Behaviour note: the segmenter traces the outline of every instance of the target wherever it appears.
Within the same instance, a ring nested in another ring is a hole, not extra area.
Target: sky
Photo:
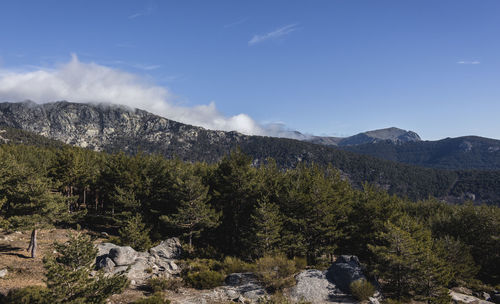
[[[168,118],[212,129],[235,130],[248,134],[293,137],[291,130],[322,136],[347,136],[369,130],[392,127],[415,131],[425,140],[471,135],[500,139],[500,1],[494,0],[345,0],[277,1],[271,0],[183,1],[49,1],[6,0],[0,2],[0,102],[30,100],[41,103],[59,100],[115,103],[143,109]]]

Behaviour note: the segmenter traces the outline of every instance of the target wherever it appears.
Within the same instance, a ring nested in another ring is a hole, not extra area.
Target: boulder
[[[256,275],[250,272],[246,272],[248,273],[233,273],[228,275],[225,279],[225,284],[229,286],[239,286],[251,283],[253,283],[257,282],[257,278]]]
[[[108,255],[104,255],[102,256],[97,258],[96,264],[96,268],[97,270],[102,269],[106,272],[112,272],[114,267],[117,265],[111,259]]]
[[[361,279],[366,279],[363,273],[359,260],[357,256],[347,255],[342,255],[333,263],[327,271],[326,275],[327,279],[333,283],[341,290],[345,293],[349,293],[350,289],[349,287],[352,282]]]
[[[6,269],[1,269],[0,272],[0,278],[5,278],[3,277],[7,276],[8,272],[8,270]]]
[[[113,248],[119,247],[119,246],[112,243],[101,243],[96,246],[98,250],[98,252],[97,256],[99,257],[104,255],[108,255],[110,250]]]
[[[182,253],[182,247],[180,242],[178,238],[170,238],[168,239],[163,241],[158,245],[154,247],[149,250],[150,254],[155,255],[161,258],[168,259],[178,259],[181,257]]]
[[[296,275],[295,278],[297,284],[291,288],[289,293],[292,300],[297,301],[303,301],[317,303],[327,302],[336,296],[340,293],[337,289],[335,285],[326,278],[326,271],[323,271],[311,269],[312,270],[305,270]]]
[[[247,299],[251,301],[256,301],[266,296],[267,294],[264,288],[259,283],[255,274],[251,273],[234,273],[227,276],[225,280],[224,292],[229,299],[236,302],[242,300]]]
[[[129,265],[133,264],[137,257],[137,253],[132,247],[128,246],[119,246],[112,248],[109,252],[109,256],[117,266]]]
[[[469,304],[467,303],[480,304],[493,304],[493,302],[486,301],[473,296],[460,293],[457,292],[450,289],[449,294],[451,297],[453,302],[458,303],[464,303]]]

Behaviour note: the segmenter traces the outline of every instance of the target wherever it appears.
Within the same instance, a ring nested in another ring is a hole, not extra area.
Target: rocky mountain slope
[[[243,135],[236,132],[213,131],[172,121],[141,110],[112,105],[99,105],[59,102],[40,105],[32,102],[21,103],[0,103],[0,120],[3,142],[16,142],[36,144],[51,145],[51,141],[45,141],[41,136],[73,145],[108,152],[124,151],[131,154],[140,151],[161,154],[169,158],[176,157],[186,161],[200,161],[213,162],[217,161],[238,147],[245,153],[251,156],[256,164],[265,162],[268,157],[274,158],[279,166],[286,168],[296,167],[301,162],[332,165],[342,171],[343,176],[359,187],[365,182],[373,183],[393,194],[403,195],[415,200],[432,196],[444,198],[454,202],[472,198],[479,202],[500,204],[500,171],[456,171],[428,169],[383,160],[331,147],[290,139]],[[376,131],[378,137],[383,137],[385,132]]]
[[[418,134],[412,131],[408,131],[393,127],[382,129],[364,132],[353,136],[343,138],[341,137],[328,137],[314,136],[305,140],[313,143],[331,146],[340,146],[338,147],[352,146],[364,144],[369,144],[381,142],[389,142],[395,144],[401,144],[411,142],[415,142],[422,141]]]

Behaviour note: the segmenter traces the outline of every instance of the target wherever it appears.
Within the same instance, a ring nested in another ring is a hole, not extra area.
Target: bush
[[[222,266],[226,274],[235,273],[249,272],[253,272],[255,269],[255,265],[245,262],[237,258],[231,257],[227,257],[223,260]]]
[[[282,253],[277,255],[271,255],[265,256],[256,261],[256,273],[259,279],[270,292],[279,291],[287,287],[293,286],[295,283],[293,276],[296,270],[295,262],[286,258]]]
[[[30,286],[27,287],[9,291],[8,295],[1,299],[0,298],[0,303],[7,304],[32,304],[30,303],[39,304],[48,304],[52,303],[49,291],[47,288],[39,286]]]
[[[225,278],[225,275],[219,272],[211,270],[205,270],[200,272],[188,273],[185,278],[185,282],[192,287],[198,289],[210,289],[222,285]]]
[[[196,272],[209,270],[218,271],[223,271],[223,264],[220,262],[216,260],[210,259],[194,259],[190,260],[186,260],[183,264],[181,268],[183,269],[187,272]]]
[[[170,290],[176,292],[180,289],[179,288],[183,286],[182,280],[174,279],[156,278],[152,278],[148,280],[147,285],[154,293],[159,292],[167,290]]]
[[[221,262],[211,259],[196,259],[185,261],[181,267],[183,270],[181,274],[186,284],[194,288],[201,289],[207,289],[215,287],[221,285],[225,278],[225,274],[223,270],[223,266]]]
[[[267,298],[263,298],[259,299],[258,304],[292,304],[293,302],[288,299],[281,293],[277,293]],[[299,302],[295,304],[311,304],[311,302],[299,301]]]
[[[164,295],[161,293],[157,293],[159,292],[155,293],[151,296],[146,298],[140,299],[132,303],[137,304],[168,304],[172,303],[168,300],[164,299]]]
[[[297,270],[302,270],[306,268],[307,266],[307,259],[303,257],[294,257],[295,266]]]
[[[349,287],[350,287],[351,292],[354,297],[361,301],[368,300],[369,297],[373,296],[375,289],[373,285],[369,282],[364,279],[360,279],[351,283]]]

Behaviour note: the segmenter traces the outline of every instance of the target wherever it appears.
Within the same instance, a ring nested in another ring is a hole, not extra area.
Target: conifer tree
[[[260,201],[259,205],[251,216],[254,227],[253,229],[255,240],[254,245],[256,254],[259,256],[263,256],[267,254],[271,254],[276,249],[281,237],[282,220],[279,208],[276,204],[268,202],[266,199]]]
[[[379,237],[383,241],[384,245],[369,245],[370,250],[372,250],[376,256],[377,262],[375,273],[381,277],[386,282],[385,286],[387,291],[393,292],[397,299],[401,300],[403,296],[407,296],[414,287],[414,280],[416,272],[416,266],[418,251],[418,245],[408,229],[403,228],[388,221],[385,226],[386,231],[379,233]],[[400,220],[400,224],[405,224],[412,221],[409,217],[405,217]]]
[[[149,235],[150,229],[147,229],[141,215],[137,214],[125,221],[125,225],[119,229],[120,244],[130,246],[135,249],[140,251],[144,251],[148,250],[151,246],[151,241]]]
[[[167,224],[182,230],[185,231],[184,235],[188,240],[189,247],[192,249],[192,242],[193,238],[198,236],[204,229],[216,227],[219,223],[220,214],[213,209],[208,203],[208,187],[203,185],[201,178],[195,175],[191,174],[187,174],[183,179],[178,179],[178,188],[181,193],[181,199],[180,204],[175,214],[162,216],[159,218]]]
[[[110,295],[121,292],[128,284],[128,280],[123,276],[118,276],[106,277],[102,272],[98,272],[95,276],[89,276],[97,253],[97,250],[88,236],[79,233],[70,237],[69,241],[63,244],[54,244],[58,255],[48,257],[44,259],[44,265],[47,271],[46,276],[46,283],[49,291],[50,303],[88,303],[103,304]]]

